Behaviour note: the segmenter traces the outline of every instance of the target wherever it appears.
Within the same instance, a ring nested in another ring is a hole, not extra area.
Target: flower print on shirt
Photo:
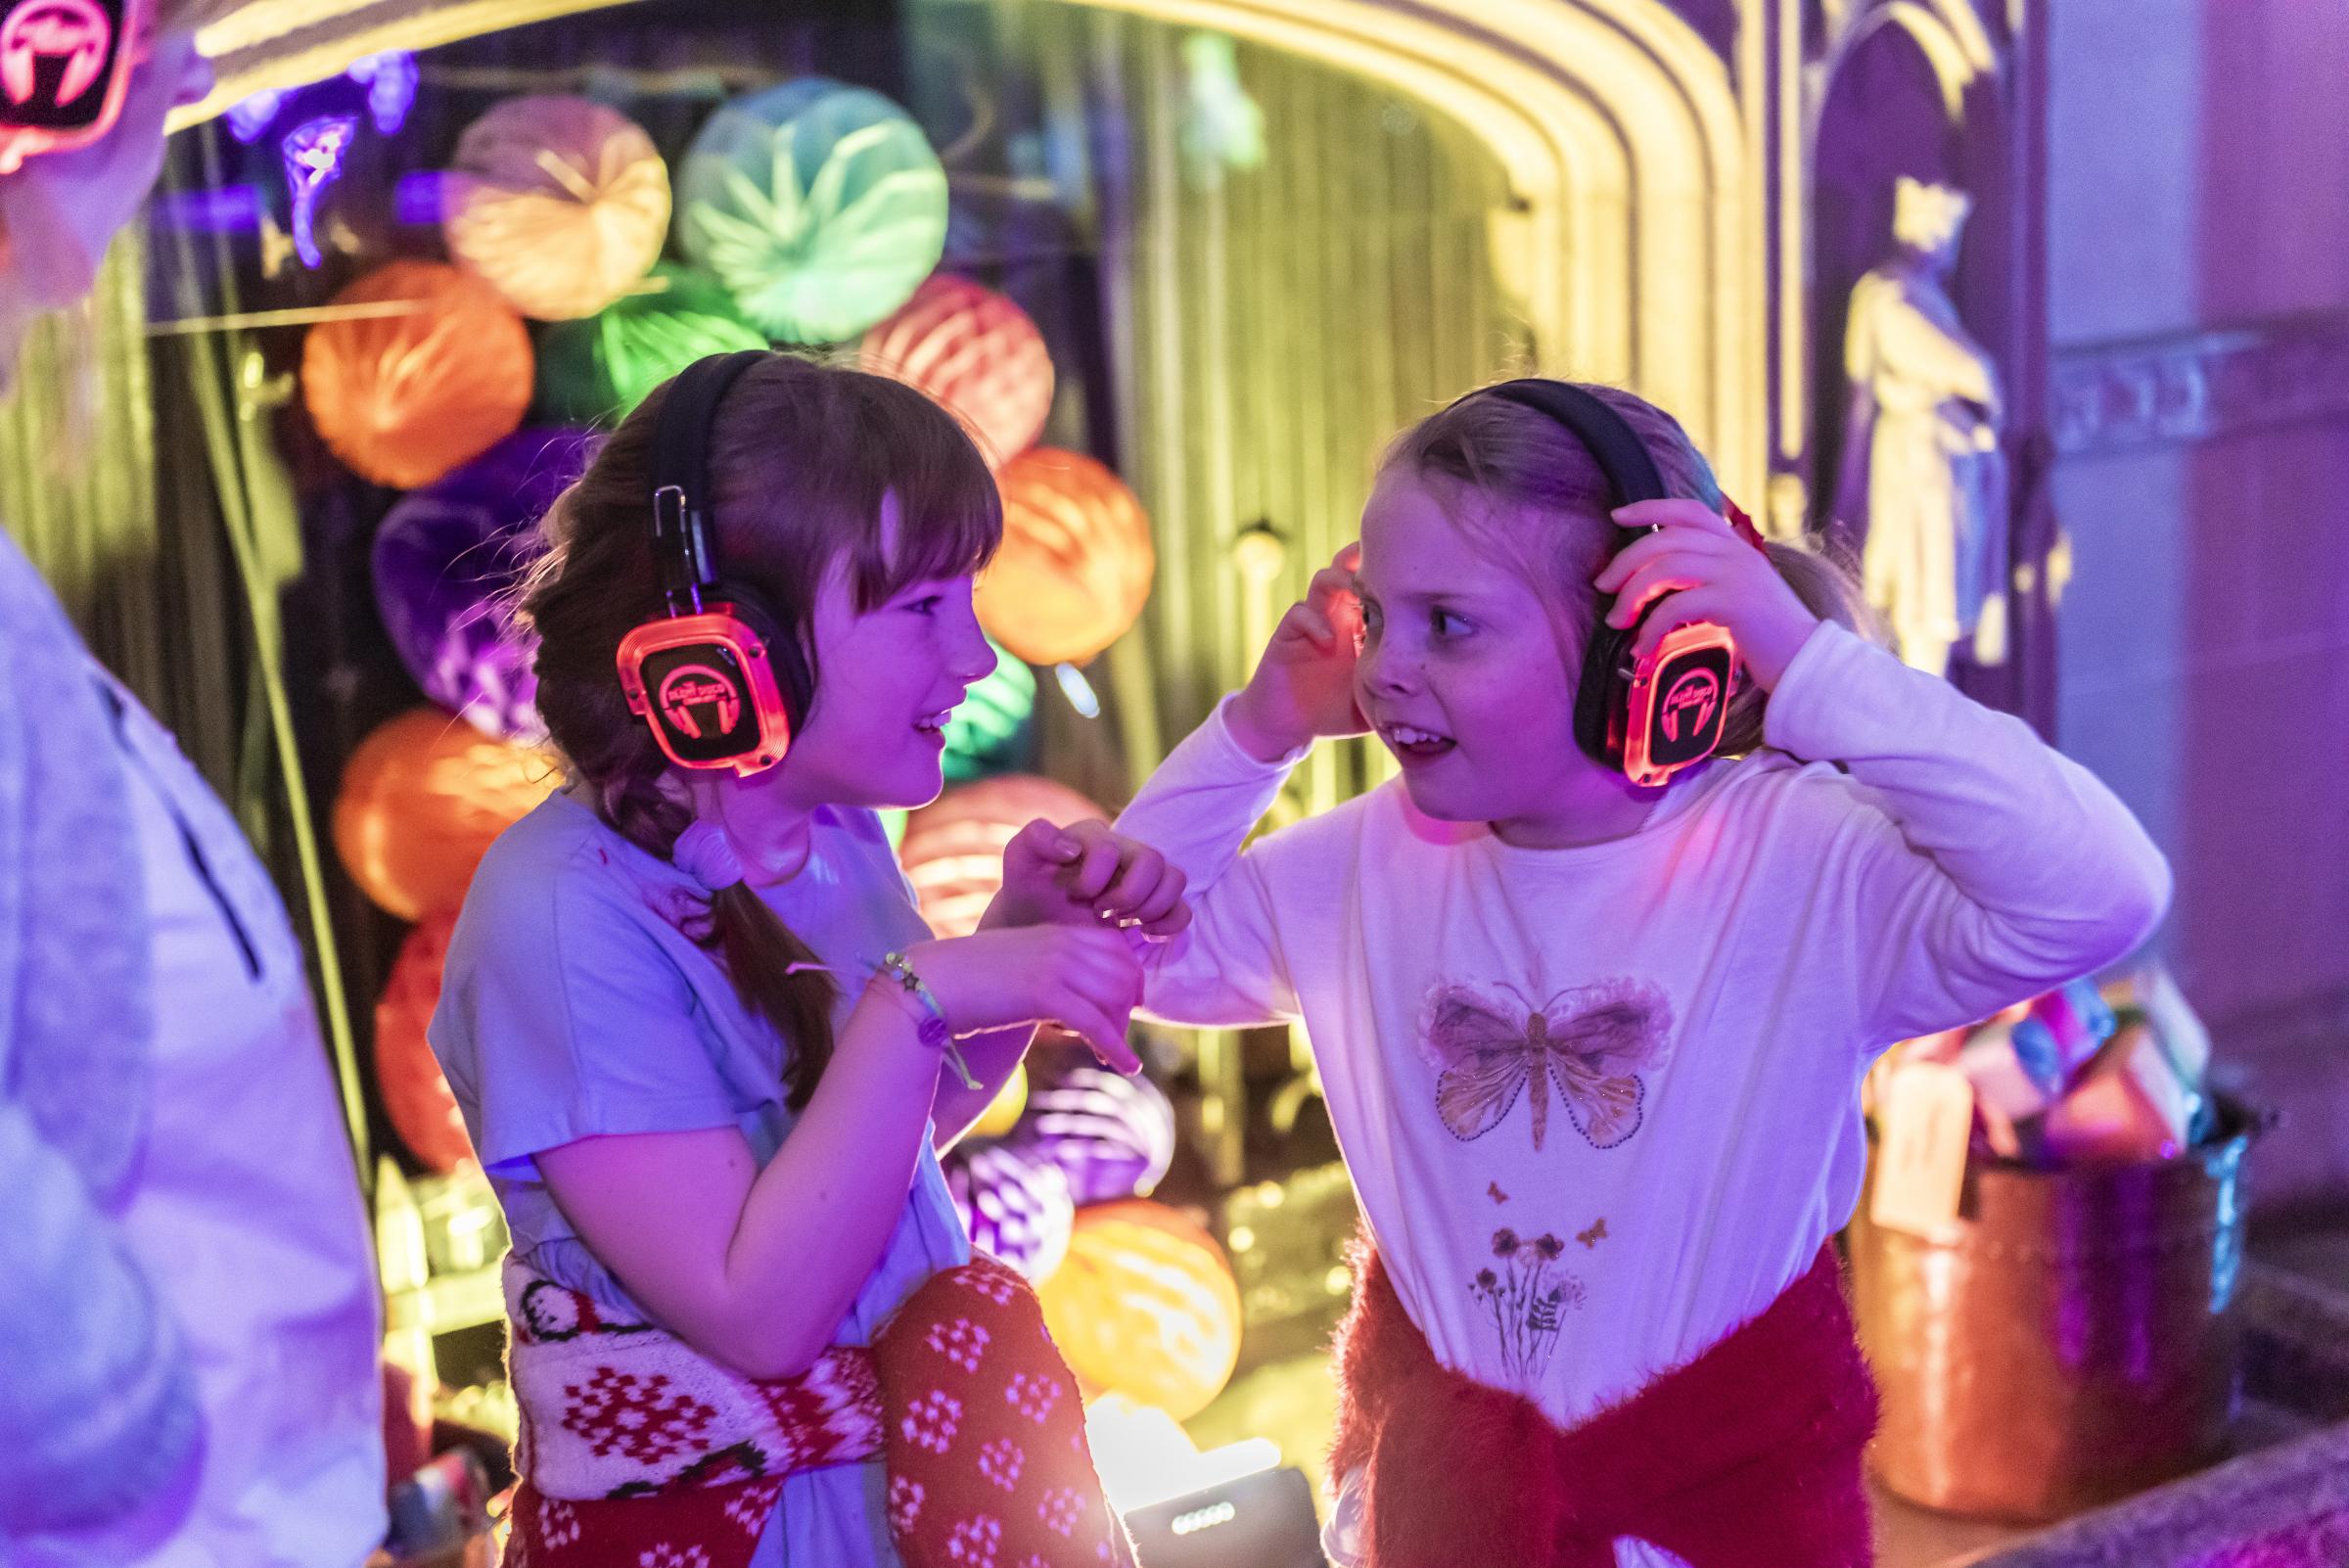
[[[1479,1139],[1507,1118],[1522,1093],[1530,1099],[1532,1147],[1543,1149],[1552,1084],[1576,1130],[1595,1148],[1612,1148],[1632,1136],[1641,1125],[1645,1084],[1639,1074],[1660,1069],[1671,1053],[1672,1005],[1659,986],[1630,979],[1613,979],[1557,992],[1537,1006],[1513,985],[1500,984],[1505,999],[1496,999],[1464,985],[1442,982],[1430,989],[1419,1019],[1419,1037],[1426,1059],[1438,1070],[1437,1108],[1447,1128],[1461,1140]]]
[[[1581,1279],[1558,1265],[1565,1246],[1553,1233],[1526,1240],[1505,1226],[1493,1233],[1493,1252],[1497,1267],[1482,1268],[1469,1284],[1470,1293],[1483,1303],[1498,1334],[1504,1370],[1521,1387],[1534,1383],[1543,1375],[1562,1327],[1564,1313],[1581,1307],[1587,1291]]]

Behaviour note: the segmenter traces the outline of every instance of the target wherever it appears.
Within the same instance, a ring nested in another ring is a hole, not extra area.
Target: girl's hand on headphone
[[[907,963],[930,989],[956,1036],[1041,1023],[1058,1024],[1082,1038],[1105,1065],[1125,1075],[1140,1071],[1140,1061],[1126,1038],[1131,1013],[1141,998],[1142,969],[1125,933],[1116,930],[1036,925],[920,943],[907,949]]]
[[[1354,542],[1340,551],[1330,566],[1314,574],[1304,600],[1292,605],[1279,623],[1252,677],[1228,711],[1227,721],[1241,747],[1262,761],[1272,761],[1319,737],[1363,734],[1371,728],[1355,701],[1354,676],[1362,626],[1361,606],[1352,587],[1361,549]]]
[[[1184,899],[1185,875],[1151,847],[1114,831],[1107,823],[1091,819],[1063,828],[1039,818],[1021,830],[1005,848],[1002,887],[980,929],[1043,924],[1098,926],[1107,923],[1157,939],[1172,936],[1189,924],[1192,914]]]
[[[1624,528],[1659,530],[1629,542],[1593,578],[1594,588],[1617,596],[1607,623],[1619,627],[1633,625],[1651,601],[1668,600],[1640,630],[1632,647],[1635,658],[1648,655],[1667,632],[1682,625],[1704,623],[1725,626],[1734,638],[1745,669],[1765,692],[1772,690],[1820,620],[1797,596],[1767,556],[1736,535],[1727,521],[1697,501],[1678,498],[1637,502],[1614,511],[1614,520]]]

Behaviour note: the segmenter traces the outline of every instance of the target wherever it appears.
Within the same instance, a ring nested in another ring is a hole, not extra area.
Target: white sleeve
[[[1269,807],[1302,750],[1275,763],[1262,763],[1241,749],[1226,727],[1222,705],[1163,761],[1115,824],[1119,832],[1154,847],[1186,875],[1193,921],[1180,935],[1141,949],[1145,975],[1143,1013],[1170,1023],[1205,1027],[1243,1027],[1297,1018],[1298,1002],[1284,959],[1262,853],[1240,852],[1248,835]]]
[[[1841,627],[1827,623],[1803,645],[1767,706],[1768,743],[1800,759],[1836,763],[1861,785],[1859,810],[1846,810],[1816,849],[1831,919],[1848,923],[1849,950],[1857,955],[1860,1020],[1869,1045],[1959,1026],[2121,958],[2142,942],[2167,910],[2173,881],[2165,859],[2124,805],[2092,774],[2048,746],[2019,718],[1990,710]]]

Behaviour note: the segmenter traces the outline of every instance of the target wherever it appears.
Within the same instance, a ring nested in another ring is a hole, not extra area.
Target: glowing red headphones
[[[665,754],[678,766],[754,774],[781,761],[809,708],[813,682],[791,623],[769,613],[751,592],[719,576],[709,469],[709,438],[727,388],[768,350],[744,350],[700,358],[677,375],[665,394],[655,429],[651,458],[653,546],[668,614],[632,629],[620,644],[617,667],[631,711],[646,719]]]
[[[148,0],[15,0],[0,8],[0,175],[15,171],[28,156],[53,151],[69,151],[96,141],[113,127],[121,110],[149,7]]]
[[[1574,714],[1577,742],[1587,754],[1644,787],[1665,784],[1675,772],[1710,758],[1722,740],[1737,669],[1736,647],[1727,627],[1703,623],[1674,628],[1645,659],[1634,660],[1631,650],[1639,629],[1664,601],[1658,599],[1632,627],[1612,627],[1605,619],[1615,605],[1607,600],[1585,653]],[[1644,443],[1616,410],[1582,389],[1557,381],[1529,378],[1503,383],[1467,395],[1496,395],[1548,416],[1570,430],[1589,451],[1614,491],[1616,507],[1669,494]],[[1748,523],[1740,533],[1758,548],[1761,542]]]

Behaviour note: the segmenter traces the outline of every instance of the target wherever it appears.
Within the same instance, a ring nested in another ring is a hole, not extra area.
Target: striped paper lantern
[[[988,634],[1030,664],[1085,663],[1133,625],[1149,596],[1156,562],[1148,518],[1133,493],[1112,471],[1087,455],[1038,446],[1010,461],[996,476],[1005,513],[1003,544],[977,583],[975,607]]]
[[[1120,1394],[1184,1421],[1204,1408],[1227,1383],[1236,1365],[1241,1328],[1240,1298],[1228,1260],[1212,1235],[1177,1211],[1150,1200],[1138,1199],[1079,1210],[1066,1259],[1037,1289],[1048,1330],[1090,1398],[1103,1392]]]
[[[1058,1167],[990,1141],[974,1139],[956,1146],[943,1163],[948,1188],[974,1246],[1015,1268],[1033,1283],[1047,1279],[1062,1263],[1070,1243],[1074,1215],[1067,1179]]]
[[[432,915],[411,931],[400,947],[375,1012],[374,1056],[378,1084],[388,1116],[403,1143],[425,1166],[446,1175],[475,1155],[455,1098],[428,1042],[426,1030],[438,1001],[454,912]]]
[[[954,786],[910,815],[898,852],[899,861],[915,891],[923,918],[939,936],[971,935],[1001,883],[1002,855],[1011,839],[1031,821],[1040,817],[1060,825],[1108,816],[1099,807],[1066,786],[1034,775],[1010,774]]]
[[[859,348],[862,367],[915,386],[957,416],[972,435],[991,469],[1029,449],[1039,436],[1052,403],[1055,372],[1041,335],[1023,309],[1006,297],[967,279],[943,273],[927,278],[904,306],[865,336]]]
[[[467,127],[459,139],[443,193],[443,234],[451,257],[488,282],[526,316],[549,320],[588,317],[627,292],[659,259],[668,230],[672,200],[667,168],[648,133],[626,116],[589,99],[567,95],[531,95],[500,102]]]

